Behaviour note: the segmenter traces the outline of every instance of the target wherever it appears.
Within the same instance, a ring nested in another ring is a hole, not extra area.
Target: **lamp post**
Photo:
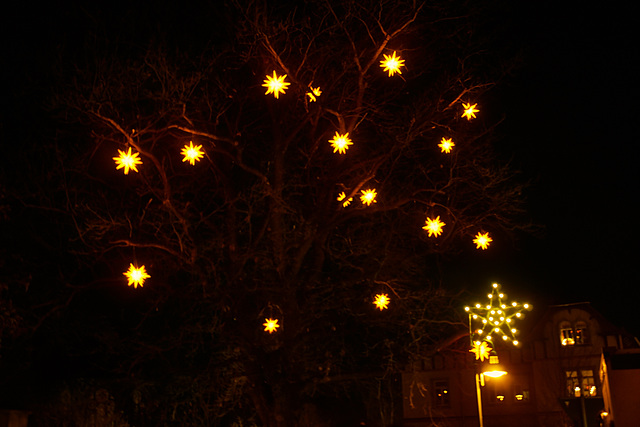
[[[504,370],[498,368],[498,357],[495,353],[494,342],[494,336],[501,337],[502,341],[511,341],[514,346],[520,344],[516,338],[517,330],[514,324],[516,320],[523,317],[522,311],[533,309],[529,303],[521,304],[516,302],[508,303],[504,302],[506,295],[502,293],[498,284],[494,283],[490,294],[488,294],[489,303],[485,305],[478,303],[473,307],[465,306],[465,310],[469,315],[469,333],[471,349],[469,351],[475,354],[475,380],[478,408],[479,426],[483,427],[483,420],[481,388],[484,384],[484,375],[495,378],[507,374]],[[488,359],[490,369],[479,372],[478,361],[481,363]],[[474,322],[479,326],[475,327]]]

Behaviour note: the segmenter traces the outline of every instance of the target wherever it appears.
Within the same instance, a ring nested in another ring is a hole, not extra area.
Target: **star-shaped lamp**
[[[405,61],[398,56],[396,56],[395,50],[392,55],[388,55],[384,54],[384,58],[380,64],[384,71],[388,71],[390,77],[396,73],[401,74],[400,67],[404,66]]]
[[[390,302],[390,300],[387,294],[377,294],[375,297],[373,304],[380,310],[383,311],[381,310],[387,309]]]
[[[267,75],[262,86],[267,88],[265,95],[272,93],[277,100],[280,93],[284,94],[290,83],[284,80],[287,76],[286,74],[282,76],[277,76],[275,69],[272,76]]]
[[[125,152],[119,149],[118,148],[119,156],[113,158],[117,166],[117,170],[124,168],[124,174],[127,175],[130,169],[138,173],[137,165],[142,164],[142,160],[138,157],[140,153],[132,153],[131,147],[129,147],[128,152]]]
[[[441,141],[438,145],[441,149],[441,152],[446,153],[450,153],[452,148],[456,145],[455,144],[450,137],[449,139],[443,137]]]
[[[191,165],[195,165],[195,162],[200,160],[204,156],[204,152],[202,150],[202,145],[194,146],[191,140],[189,145],[186,145],[182,148],[181,153],[184,157],[182,162],[186,162],[188,161]]]
[[[360,197],[362,203],[367,205],[368,206],[372,204],[373,203],[377,203],[376,198],[377,194],[375,189],[369,189],[365,190],[362,190],[361,193],[362,193]]]
[[[278,319],[267,318],[266,317],[264,325],[263,323],[264,329],[264,331],[269,332],[270,334],[276,331],[280,326],[278,323]]]
[[[426,218],[426,225],[422,227],[428,232],[428,236],[430,237],[434,236],[437,237],[441,234],[443,230],[443,226],[446,225],[444,222],[440,221],[440,217],[438,216],[434,219],[430,218]]]
[[[317,99],[322,93],[320,87],[314,88],[310,86],[311,91],[306,93],[306,94],[309,98],[310,103],[311,102],[315,102]]]
[[[339,134],[337,131],[333,138],[329,141],[334,149],[333,153],[337,152],[340,154],[345,154],[350,145],[353,145],[352,141],[349,137],[349,133],[348,132],[344,134]]]
[[[478,233],[472,242],[476,244],[476,248],[479,249],[486,250],[491,242],[492,242],[492,238],[490,237],[488,232],[483,233],[479,232]]]
[[[135,267],[132,262],[128,270],[122,274],[127,277],[128,281],[128,286],[133,285],[135,289],[138,286],[142,287],[145,280],[151,276],[147,273],[144,265],[140,267]]]
[[[478,108],[477,110],[476,108],[477,104],[463,103],[464,112],[463,113],[461,117],[465,117],[469,120],[476,117],[475,113],[479,112]]]
[[[480,346],[483,341],[494,342],[494,336],[498,336],[505,342],[511,340],[514,346],[519,344],[515,336],[518,332],[515,326],[515,322],[523,317],[523,311],[532,309],[531,305],[527,303],[521,304],[517,302],[505,302],[506,296],[500,289],[499,284],[495,283],[492,286],[492,292],[488,295],[489,303],[485,305],[478,303],[471,307],[465,307],[465,311],[469,313],[470,331],[472,331],[472,342]]]
[[[337,201],[341,201],[343,206],[343,207],[347,207],[351,202],[354,199],[352,198],[346,199],[346,193],[344,192],[342,192],[338,195],[337,200]]]
[[[475,359],[477,360],[484,361],[485,359],[489,359],[492,349],[486,341],[474,341],[472,348],[468,351],[475,354]]]

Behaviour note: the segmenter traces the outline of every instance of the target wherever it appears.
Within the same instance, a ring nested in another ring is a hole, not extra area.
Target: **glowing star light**
[[[488,295],[489,303],[485,305],[478,303],[471,307],[465,307],[465,311],[469,313],[471,339],[474,344],[474,348],[479,347],[485,341],[493,344],[495,335],[503,341],[512,341],[513,345],[519,345],[515,335],[519,332],[515,327],[516,320],[523,317],[523,311],[532,309],[531,304],[520,304],[516,302],[505,302],[506,296],[500,289],[499,284],[495,283],[492,286],[492,292]],[[477,354],[473,349],[471,351]]]
[[[204,156],[204,152],[201,150],[203,145],[194,146],[191,140],[188,146],[186,145],[182,148],[181,153],[184,156],[183,161],[184,162],[188,161],[191,165],[195,165],[195,162],[200,160]]]
[[[290,84],[290,83],[283,81],[287,76],[286,74],[282,76],[277,76],[275,69],[272,76],[267,75],[262,86],[267,88],[265,95],[272,93],[277,100],[280,93],[285,93],[285,91]]]
[[[373,304],[380,310],[383,311],[381,310],[387,309],[390,302],[390,300],[387,294],[377,294],[375,297]]]
[[[128,286],[133,285],[135,289],[138,286],[142,287],[145,280],[151,277],[147,273],[144,265],[138,268],[131,263],[128,270],[122,274],[127,277],[128,281]]]
[[[465,117],[469,120],[476,117],[475,113],[479,112],[479,110],[475,108],[477,104],[463,103],[464,112],[463,113],[461,117]]]
[[[276,331],[280,326],[278,323],[278,319],[265,318],[265,323],[262,325],[266,328],[263,330],[270,333],[270,334]]]
[[[429,218],[426,219],[426,225],[422,228],[428,232],[428,236],[431,237],[433,236],[438,237],[443,231],[442,227],[447,224],[440,221],[440,217],[438,215],[435,219]]]
[[[322,90],[321,92],[320,87],[314,88],[310,86],[311,91],[306,93],[306,94],[309,98],[310,103],[311,102],[315,102],[318,96],[319,97],[322,93]]]
[[[479,249],[486,250],[491,242],[492,242],[492,238],[490,237],[488,232],[484,233],[482,233],[478,232],[473,241],[476,245],[476,248]]]
[[[370,203],[377,203],[376,198],[377,194],[375,189],[368,189],[366,190],[362,190],[361,193],[360,199],[362,203],[367,205],[368,206],[372,204]]]
[[[441,152],[446,153],[450,153],[452,148],[456,145],[455,144],[452,140],[451,138],[447,139],[443,137],[439,145],[437,146],[441,148]]]
[[[352,140],[348,137],[349,133],[348,132],[341,136],[337,131],[333,138],[329,141],[334,149],[333,153],[337,152],[340,154],[345,154],[347,149],[349,148],[349,145],[353,145]]]
[[[113,157],[113,159],[117,165],[117,170],[124,168],[124,174],[127,175],[130,169],[135,170],[133,171],[138,172],[137,165],[142,164],[142,160],[138,157],[140,153],[132,153],[131,147],[129,147],[128,152],[125,152],[119,149],[118,148],[119,156],[117,157]]]
[[[384,54],[384,60],[381,60],[380,66],[385,70],[383,71],[388,71],[390,77],[396,73],[401,74],[400,67],[404,66],[404,61],[400,56],[396,57],[396,52],[394,51],[392,55],[388,55]]]
[[[343,207],[347,207],[351,202],[354,199],[352,198],[346,199],[346,195],[345,192],[342,192],[338,195],[337,200],[338,201],[342,201]]]
[[[473,345],[472,349],[469,351],[475,354],[475,359],[477,360],[484,361],[485,359],[489,359],[492,348],[488,345],[486,341],[481,341],[483,342],[476,341]]]

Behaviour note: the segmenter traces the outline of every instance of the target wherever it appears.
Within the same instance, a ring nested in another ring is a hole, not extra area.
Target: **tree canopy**
[[[492,148],[499,107],[491,104],[490,89],[508,73],[509,64],[486,46],[490,23],[486,11],[450,2],[310,2],[295,7],[258,2],[204,7],[190,29],[175,16],[172,29],[153,30],[153,18],[144,19],[149,37],[135,26],[137,15],[120,16],[122,33],[96,31],[60,50],[48,105],[48,140],[28,151],[29,178],[15,182],[13,221],[28,223],[27,232],[40,249],[27,251],[49,276],[36,275],[24,305],[31,336],[39,337],[34,364],[47,371],[60,361],[60,380],[72,377],[91,378],[110,390],[127,417],[143,425],[222,425],[311,426],[331,417],[327,408],[342,399],[371,403],[374,395],[380,401],[362,409],[374,423],[389,424],[395,416],[390,383],[403,364],[434,349],[455,331],[458,314],[451,306],[452,293],[442,288],[439,266],[462,252],[476,250],[473,240],[482,232],[502,241],[523,227],[521,185]],[[139,287],[128,286],[124,271],[144,265],[150,277]],[[118,153],[137,153],[139,164],[115,169]],[[405,61],[396,74],[387,73],[380,62],[395,55]],[[347,135],[352,144],[341,150],[330,144],[335,136]],[[443,224],[441,233],[431,233],[422,227],[437,218]],[[289,83],[281,92],[267,88],[270,77]],[[182,158],[189,146],[202,150],[198,160]],[[376,294],[389,297],[388,309],[375,307]],[[464,116],[465,106],[479,106],[475,118]],[[262,323],[275,319],[279,327],[269,334]],[[445,138],[455,143],[449,153],[439,146]],[[360,197],[370,189],[376,194],[370,203]]]

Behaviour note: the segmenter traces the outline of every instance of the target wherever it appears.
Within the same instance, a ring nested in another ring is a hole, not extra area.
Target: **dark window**
[[[450,406],[450,401],[449,388],[448,381],[444,380],[439,380],[434,382],[434,399],[436,407],[446,407]]]

